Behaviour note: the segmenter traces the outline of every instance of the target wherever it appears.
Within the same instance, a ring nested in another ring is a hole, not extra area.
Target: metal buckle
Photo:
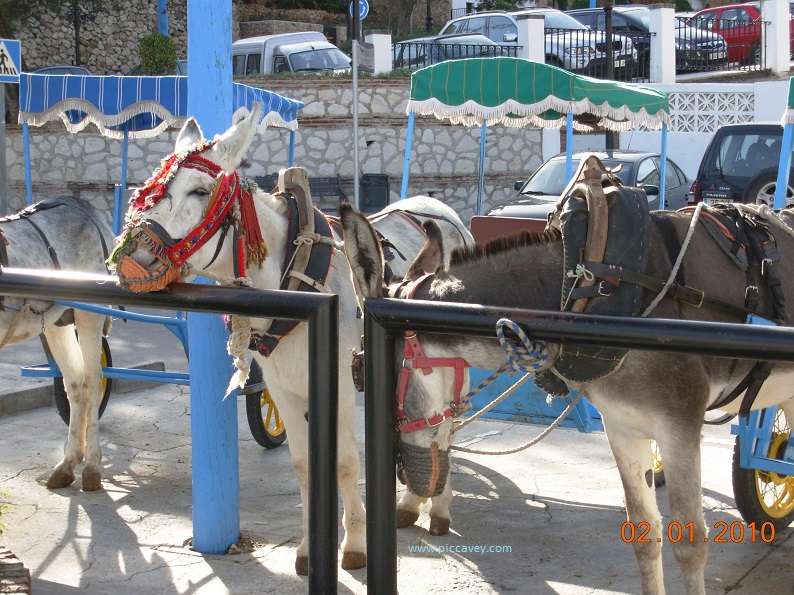
[[[691,288],[687,288],[689,289],[687,297],[686,303],[696,308],[702,307],[705,295],[704,291]],[[691,299],[689,293],[697,295],[697,302]]]
[[[443,423],[447,418],[443,413],[437,415],[440,418],[438,422],[434,423],[430,421],[430,418],[424,418],[424,419],[427,424],[428,428],[436,427],[437,426]]]
[[[411,372],[415,370],[414,365],[413,367],[414,358],[412,358],[408,359],[404,358],[402,363],[402,367],[405,369],[409,370]]]
[[[607,285],[614,287],[612,284],[602,280],[598,285],[597,291],[599,296],[603,296],[606,297],[611,296],[612,290],[607,288]]]

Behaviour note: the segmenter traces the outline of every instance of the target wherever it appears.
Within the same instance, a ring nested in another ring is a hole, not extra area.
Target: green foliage
[[[2,521],[3,512],[11,508],[11,505],[6,502],[2,502],[0,505],[0,521]],[[9,493],[9,489],[4,489],[0,494],[0,499],[4,500],[8,497]],[[0,523],[0,535],[2,535],[3,531],[8,527],[1,522]]]
[[[675,12],[689,12],[694,10],[692,6],[688,0],[674,0],[675,8]]]
[[[322,10],[331,13],[344,13],[347,9],[347,3],[343,3],[338,0],[273,0],[268,4],[269,8],[278,9],[305,9]]]
[[[570,5],[569,9],[575,9],[590,8],[590,1],[588,0],[573,0],[572,4]]]
[[[478,4],[479,8],[487,10],[516,10],[516,0],[483,0]]]
[[[175,42],[170,37],[159,34],[153,34],[141,38],[139,45],[140,61],[142,73],[146,75],[163,75],[175,72],[176,68],[177,53]]]

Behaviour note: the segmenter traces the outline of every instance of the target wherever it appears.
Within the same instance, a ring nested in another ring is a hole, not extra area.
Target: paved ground
[[[77,484],[64,490],[48,491],[43,484],[61,455],[66,429],[51,406],[0,418],[0,489],[8,489],[11,507],[1,518],[7,528],[0,539],[32,573],[34,593],[54,594],[183,593],[307,593],[308,580],[293,574],[294,553],[300,537],[299,495],[286,447],[270,451],[258,447],[248,431],[243,401],[239,402],[241,529],[262,546],[251,553],[225,556],[202,556],[185,546],[191,536],[191,468],[189,396],[185,387],[154,385],[144,389],[114,395],[101,422],[103,458],[103,491],[83,494]],[[453,471],[454,499],[452,533],[440,538],[427,534],[428,514],[421,515],[420,526],[398,532],[399,586],[401,593],[631,594],[640,592],[632,547],[621,539],[620,530],[626,516],[617,472],[603,434],[559,428],[538,446],[511,456],[457,455]],[[771,544],[745,540],[711,545],[706,577],[707,594],[794,594],[794,527],[779,533]],[[704,441],[703,501],[712,539],[719,523],[742,523],[733,505],[730,473],[732,440],[726,427],[710,429]],[[519,445],[539,431],[537,426],[482,420],[463,430],[462,441],[496,449]],[[110,339],[115,354],[167,356],[169,370],[187,366],[176,342],[152,330],[138,346],[120,328]],[[339,571],[339,593],[366,593],[366,571]],[[663,551],[668,593],[682,593],[681,578],[668,544]],[[10,364],[29,363],[31,355],[6,349],[0,352],[0,361]],[[502,552],[464,553],[438,550],[477,545],[499,548]],[[665,526],[672,520],[667,514],[666,491],[659,491]],[[363,408],[359,408],[359,435],[363,440]]]

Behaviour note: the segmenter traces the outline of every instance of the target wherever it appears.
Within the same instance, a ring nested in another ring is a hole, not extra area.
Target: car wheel
[[[773,207],[777,183],[778,167],[771,167],[761,171],[749,180],[742,197],[742,203],[755,204],[765,204],[770,207]],[[794,172],[790,172],[788,187],[786,193],[786,206],[794,203]]]
[[[757,43],[750,47],[750,56],[751,64],[756,65],[760,65],[762,61],[762,50],[761,45]]]

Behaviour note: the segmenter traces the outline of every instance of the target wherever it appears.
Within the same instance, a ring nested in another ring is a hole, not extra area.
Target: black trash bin
[[[362,174],[359,184],[359,192],[360,210],[364,213],[374,213],[379,211],[386,207],[390,201],[389,181],[387,174]]]

